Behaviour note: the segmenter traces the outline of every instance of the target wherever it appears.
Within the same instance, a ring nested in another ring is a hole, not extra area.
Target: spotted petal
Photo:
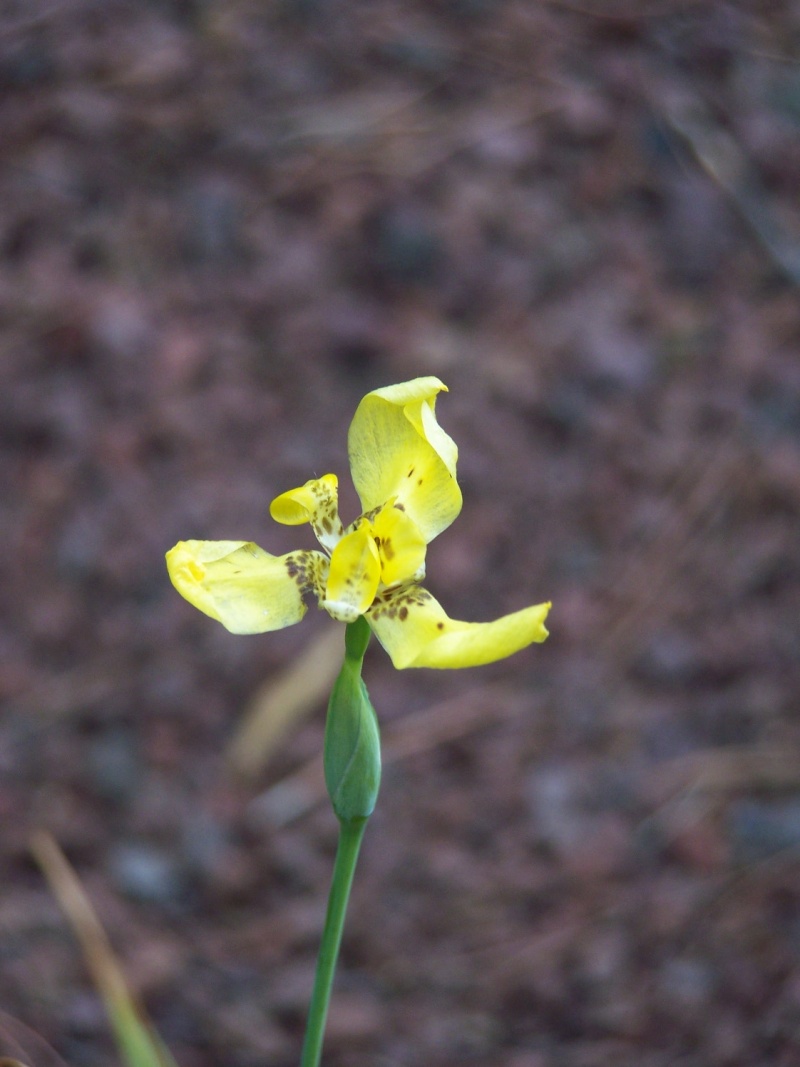
[[[338,513],[338,478],[333,474],[328,474],[319,479],[311,479],[301,487],[285,492],[273,500],[270,506],[270,514],[275,521],[287,525],[300,525],[307,522],[311,524],[317,538],[324,547],[330,551],[334,548],[342,534],[342,525]]]
[[[179,543],[167,553],[167,567],[174,586],[192,605],[219,622],[233,634],[251,634],[280,629],[300,621],[306,611],[304,596],[314,591],[320,597],[327,577],[328,559],[319,551],[299,551],[276,558],[249,541],[208,541],[190,540]]]
[[[379,553],[367,521],[363,521],[340,540],[333,552],[330,563],[330,569],[326,592],[322,605],[334,618],[346,622],[354,622],[372,603],[380,581],[381,567]]]
[[[413,578],[420,581],[424,574],[424,567],[426,552],[426,542],[406,512],[390,504],[379,511],[371,522],[371,531],[377,545],[380,558],[380,576],[382,584],[389,586]]]
[[[450,619],[432,595],[418,585],[379,595],[366,617],[372,629],[398,669],[410,667],[457,668],[481,665],[505,658],[533,643],[544,641],[548,632],[543,624],[551,604],[544,603],[515,612],[488,623],[470,623]]]
[[[437,393],[447,389],[437,377],[423,377],[404,383],[375,390],[363,398],[357,409],[348,434],[348,446],[352,477],[364,511],[369,512],[394,497],[415,524],[427,543],[453,522],[461,509],[462,497],[456,480],[457,446],[436,421],[435,404]]]

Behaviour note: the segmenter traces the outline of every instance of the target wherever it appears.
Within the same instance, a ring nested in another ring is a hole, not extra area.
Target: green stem
[[[325,1028],[333,981],[352,882],[367,818],[340,821],[340,830],[325,923],[318,960],[300,1067],[319,1067]]]

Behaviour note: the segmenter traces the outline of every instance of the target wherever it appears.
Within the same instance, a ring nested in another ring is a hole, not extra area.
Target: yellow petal
[[[303,597],[312,591],[320,595],[327,576],[328,559],[318,551],[294,552],[280,557],[272,556],[251,542],[237,541],[205,541],[191,540],[179,543],[167,553],[167,567],[174,586],[192,605],[219,622],[232,633],[243,634],[259,633],[283,628],[299,621],[307,611]]]
[[[404,511],[391,504],[379,510],[372,522],[372,532],[379,552],[381,567],[381,582],[387,586],[411,579],[423,569],[426,552],[426,543],[416,526]]]
[[[332,551],[342,534],[342,526],[338,513],[338,478],[333,474],[328,474],[319,479],[310,479],[304,486],[285,492],[273,500],[270,506],[270,514],[275,521],[287,525],[298,525],[309,522],[322,545]]]
[[[357,528],[343,537],[338,543],[332,554],[326,592],[322,605],[334,618],[346,622],[352,622],[365,612],[373,600],[379,584],[381,569],[379,554],[367,522],[362,522]]]
[[[368,513],[394,496],[428,543],[451,523],[461,510],[462,497],[456,480],[457,446],[436,421],[435,404],[437,394],[447,388],[436,377],[424,377],[371,392],[360,402],[349,430],[348,445],[352,477],[364,511]]]
[[[366,617],[378,639],[398,669],[410,667],[457,668],[481,665],[505,658],[534,642],[542,642],[548,635],[544,622],[550,607],[549,603],[529,607],[487,623],[470,623],[450,619],[432,595],[418,585],[379,595]]]

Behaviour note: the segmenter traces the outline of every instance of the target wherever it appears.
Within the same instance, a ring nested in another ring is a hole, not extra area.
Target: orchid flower
[[[275,522],[291,526],[310,523],[323,551],[300,549],[276,557],[249,541],[182,541],[166,554],[172,584],[189,602],[235,634],[259,633],[283,628],[302,620],[311,596],[336,620],[351,623],[363,616],[396,667],[462,668],[496,661],[548,636],[544,623],[551,604],[533,605],[485,624],[451,620],[436,599],[423,586],[427,545],[451,524],[461,510],[462,498],[456,477],[457,446],[436,420],[435,397],[447,387],[433,376],[370,391],[360,402],[348,432],[348,448],[352,478],[364,511],[346,528],[338,515],[338,478],[330,473],[274,498],[269,511]]]

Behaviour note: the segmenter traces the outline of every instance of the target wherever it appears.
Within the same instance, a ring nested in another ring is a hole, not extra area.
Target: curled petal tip
[[[487,623],[471,623],[449,618],[439,603],[425,589],[418,588],[387,594],[367,615],[370,625],[397,668],[418,667],[453,669],[487,664],[506,658],[533,643],[542,643],[549,634],[543,623],[550,608],[549,602],[532,606]]]

